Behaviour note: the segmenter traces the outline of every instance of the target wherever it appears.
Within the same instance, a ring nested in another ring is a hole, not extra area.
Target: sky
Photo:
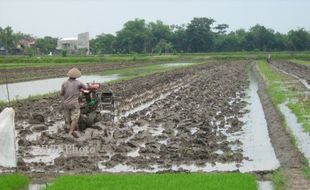
[[[188,23],[195,17],[210,17],[216,20],[216,24],[220,24],[224,23],[230,25],[230,30],[242,29],[248,29],[256,24],[260,24],[279,32],[286,33],[292,29],[304,28],[310,31],[310,0],[0,0],[0,27],[12,26],[13,30],[33,35],[39,37],[47,36],[60,37],[75,37],[78,33],[85,32],[89,32],[91,37],[104,33],[109,33],[114,34],[122,28],[124,23],[130,20],[137,18],[145,19],[147,22],[161,20],[166,24],[170,25],[175,24],[179,25]]]

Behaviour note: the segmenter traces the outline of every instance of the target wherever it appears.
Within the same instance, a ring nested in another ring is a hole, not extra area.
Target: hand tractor
[[[92,125],[92,124],[101,120],[108,121],[106,120],[111,121],[113,122],[114,118],[114,109],[115,111],[114,102],[114,98],[113,93],[108,87],[104,87],[99,83],[94,82],[92,83],[87,83],[87,89],[81,89],[81,94],[79,99],[80,103],[81,115],[79,123],[80,127],[81,131],[82,130]]]

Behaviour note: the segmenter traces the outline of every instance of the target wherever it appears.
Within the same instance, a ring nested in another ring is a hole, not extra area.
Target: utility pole
[[[10,105],[10,97],[8,83],[7,69],[5,66],[5,82],[6,86],[7,96],[9,107]]]

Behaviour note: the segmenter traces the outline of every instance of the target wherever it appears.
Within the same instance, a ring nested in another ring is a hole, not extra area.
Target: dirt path
[[[255,68],[255,72],[259,82],[259,88],[258,92],[265,112],[265,116],[268,124],[268,129],[270,138],[272,143],[277,157],[280,162],[282,168],[284,172],[284,175],[287,181],[287,185],[286,189],[291,190],[306,190],[310,189],[310,185],[309,181],[305,177],[303,171],[303,167],[304,163],[303,162],[301,153],[297,149],[291,142],[289,134],[286,130],[282,125],[282,121],[279,114],[272,103],[270,98],[266,92],[266,85],[264,81],[256,67]]]

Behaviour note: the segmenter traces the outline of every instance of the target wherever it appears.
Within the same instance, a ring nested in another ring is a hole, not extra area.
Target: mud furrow
[[[296,78],[301,81],[306,88],[309,89],[310,83],[310,66],[304,65],[286,61],[274,61],[270,64],[277,68],[281,71],[283,71],[287,74],[288,73],[295,78]]]
[[[303,162],[301,153],[295,148],[290,139],[289,134],[286,130],[282,125],[282,122],[280,116],[275,108],[266,92],[266,85],[263,79],[256,68],[255,71],[257,76],[259,80],[259,88],[258,92],[264,109],[266,118],[268,125],[269,136],[270,136],[276,155],[279,160],[284,172],[283,172],[287,181],[288,185],[286,188],[290,190],[290,189],[299,190],[310,189],[310,183],[305,179],[303,171]]]
[[[176,72],[167,73],[171,85],[162,85],[159,91],[177,86],[166,98],[157,101],[149,107],[121,119],[114,126],[108,125],[105,121],[96,123],[93,128],[88,128],[79,139],[68,138],[61,129],[56,133],[43,132],[39,138],[33,141],[24,140],[27,135],[35,130],[46,130],[45,124],[28,126],[31,130],[20,130],[19,135],[20,140],[19,159],[19,169],[26,171],[32,170],[37,171],[98,171],[116,167],[120,164],[138,169],[151,169],[155,167],[167,170],[181,164],[201,166],[206,164],[218,162],[223,163],[232,162],[239,163],[246,158],[242,156],[241,142],[237,139],[229,141],[226,136],[241,131],[243,123],[238,119],[245,113],[243,109],[246,103],[242,101],[245,89],[248,85],[247,76],[247,63],[224,63],[220,65],[208,65]],[[67,145],[73,145],[78,148],[93,147],[94,152],[77,155],[73,152],[67,153]],[[42,145],[47,149],[54,145],[59,150],[55,154],[42,152]],[[129,94],[136,94],[135,88],[123,88],[124,98]],[[153,77],[142,79],[152,84]],[[141,87],[138,91],[152,91],[151,87],[145,90]],[[163,76],[157,76],[156,81],[162,80]]]

